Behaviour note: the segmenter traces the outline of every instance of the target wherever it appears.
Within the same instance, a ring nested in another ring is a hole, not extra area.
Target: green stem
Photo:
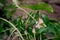
[[[42,37],[40,33],[40,40],[42,40]]]
[[[34,40],[36,40],[36,36],[34,32]]]
[[[19,6],[18,7],[17,0],[12,0],[13,2],[16,6],[18,8],[23,11],[28,15],[37,23],[37,21],[33,18],[35,17],[33,17],[25,10]]]
[[[15,25],[5,19],[1,18],[0,19],[8,23],[16,30],[18,30],[16,31],[20,34],[19,35],[22,39],[23,40],[25,39],[23,38],[21,33],[20,32],[15,26]]]
[[[13,30],[10,35],[7,39],[8,40],[10,40],[10,38],[15,30]]]
[[[5,32],[12,29],[13,28],[8,28],[8,29],[1,31],[4,32]]]

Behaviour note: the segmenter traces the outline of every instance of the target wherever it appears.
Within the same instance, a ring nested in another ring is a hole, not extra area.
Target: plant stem
[[[8,40],[10,40],[11,35],[12,35],[15,30],[13,30],[10,35],[7,39]]]
[[[42,37],[40,33],[40,40],[42,40]]]
[[[17,0],[12,0],[13,2],[16,6],[18,8],[23,11],[28,15],[37,23],[37,21],[33,18],[35,17],[33,17],[25,10],[19,6],[18,7]]]
[[[36,37],[34,32],[34,40],[36,40]]]
[[[20,32],[15,26],[15,25],[5,19],[1,18],[0,19],[8,23],[16,30],[18,30],[16,31],[20,34],[19,35],[22,39],[23,40],[25,39],[23,38],[21,33]]]
[[[7,29],[0,32],[5,32],[12,29],[13,28],[9,28]]]

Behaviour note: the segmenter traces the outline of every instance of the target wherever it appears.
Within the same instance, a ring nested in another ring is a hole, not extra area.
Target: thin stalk
[[[33,18],[35,17],[33,17],[25,10],[19,6],[18,7],[17,0],[12,0],[13,2],[16,6],[18,8],[23,11],[28,15],[37,23],[37,21]]]
[[[34,32],[34,40],[36,40],[36,36]]]
[[[12,29],[13,28],[9,28],[7,29],[0,32],[5,32]]]
[[[26,35],[26,40],[30,40],[28,38],[28,35]]]
[[[20,32],[15,26],[15,25],[5,19],[1,18],[0,19],[8,23],[16,30],[18,30],[16,31],[20,34],[19,35],[22,39],[23,40],[25,39],[23,38],[21,33]]]
[[[31,36],[29,33],[28,38],[29,36],[29,40],[33,40],[32,34]]]
[[[11,35],[12,35],[15,30],[13,30],[7,40],[10,40]]]
[[[42,40],[42,37],[40,33],[40,40]]]

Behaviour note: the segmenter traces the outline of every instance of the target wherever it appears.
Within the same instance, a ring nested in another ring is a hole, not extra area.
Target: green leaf
[[[38,21],[40,17],[40,14],[38,10],[35,14],[35,19]]]
[[[59,36],[58,27],[57,29],[58,26],[52,22],[50,22],[50,21],[46,15],[42,14],[42,18],[48,29],[47,31],[49,32],[53,32],[56,36],[58,34]]]
[[[48,26],[49,22],[50,22],[47,16],[43,14],[42,13],[42,18],[44,23]]]
[[[1,26],[0,28],[0,33],[4,30]]]
[[[32,29],[32,27],[30,26],[28,26],[27,32],[31,35],[33,36]]]
[[[16,12],[16,8],[15,5],[11,4],[9,5],[5,7],[4,6],[3,12],[5,13],[7,14],[5,14],[7,18],[11,18],[14,13]],[[13,6],[14,6],[14,7],[13,8]]]
[[[48,29],[45,27],[43,27],[39,29],[36,29],[37,34],[41,34],[41,33],[46,31]]]
[[[9,12],[7,12],[6,16],[8,17],[6,18],[11,18],[13,14],[14,14],[16,10],[14,10],[16,9],[12,10]]]
[[[24,26],[22,18],[22,16],[19,16],[17,20],[17,26],[18,30],[22,32],[23,34],[24,30]]]
[[[52,7],[51,6],[51,5],[44,3],[38,3],[40,4],[28,5],[27,6],[27,7],[33,10],[43,10],[49,13],[52,13],[53,11]]]
[[[29,23],[28,22],[32,20],[32,19],[28,14],[28,18],[25,20],[25,24]],[[32,16],[35,14],[32,12],[28,13]]]

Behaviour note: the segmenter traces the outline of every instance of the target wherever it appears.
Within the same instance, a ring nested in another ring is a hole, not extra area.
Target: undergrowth
[[[12,0],[13,3],[7,6],[5,5],[5,1],[1,0],[0,1],[0,9],[1,13],[0,18],[0,36],[2,33],[6,33],[8,36],[7,40],[10,39],[13,34],[14,34],[18,37],[20,37],[17,39],[22,40],[59,40],[60,38],[60,30],[59,32],[60,28],[60,22],[51,21],[46,15],[40,13],[39,10],[41,10],[45,11],[49,13],[52,13],[53,11],[53,7],[52,9],[51,5],[41,2],[38,4],[31,5],[27,5],[25,8],[28,8],[33,10],[36,12],[28,12],[25,10],[24,9],[24,8],[23,8],[17,4],[18,2],[17,1],[19,0]],[[26,13],[28,16],[24,21],[22,18],[22,16],[20,16],[16,19],[13,20],[11,19],[13,14],[14,14],[17,8],[18,8]],[[10,12],[9,9],[12,9]],[[23,5],[23,7],[24,7],[24,6]],[[42,18],[41,19],[41,17],[42,17]],[[13,39],[12,38],[12,40],[13,40]]]

